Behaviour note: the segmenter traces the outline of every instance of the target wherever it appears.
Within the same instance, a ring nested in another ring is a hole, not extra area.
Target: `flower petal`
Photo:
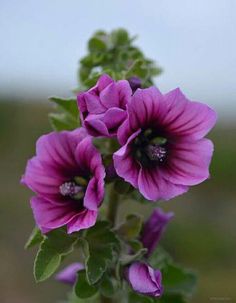
[[[32,197],[31,200],[31,205],[36,223],[43,233],[45,229],[49,231],[53,229],[61,227],[67,224],[72,220],[74,216],[78,214],[78,211],[76,211],[76,207],[73,207],[71,203],[69,202],[64,201],[63,203],[55,203],[45,199],[41,197]]]
[[[104,89],[110,84],[114,82],[114,81],[109,75],[105,74],[104,74],[102,75],[101,75],[95,87],[90,90],[94,90],[92,89],[97,88],[99,92],[99,93]]]
[[[115,107],[112,108],[108,109],[104,115],[104,116],[102,119],[102,120],[105,124],[109,130],[112,129],[116,129],[120,126],[127,116],[127,112],[119,108]]]
[[[84,269],[84,265],[82,263],[76,262],[69,265],[59,272],[55,277],[56,280],[58,281],[72,285],[76,282],[77,272],[82,270]]]
[[[142,233],[141,237],[141,241],[142,241],[144,247],[148,249],[147,255],[150,256],[155,249],[163,233],[164,232],[169,221],[173,218],[174,214],[171,212],[167,213],[163,212],[160,208],[156,208],[152,213],[148,220],[145,222]]]
[[[156,281],[152,279],[154,277],[154,271],[153,273],[153,277],[150,274],[150,270],[152,275],[152,273],[153,269],[143,263],[137,262],[131,265],[128,270],[128,280],[130,283],[132,287],[136,292],[148,295],[158,296],[158,292],[160,296],[160,292],[161,286],[157,285]]]
[[[26,170],[24,175],[22,178],[21,182],[26,185],[33,191],[36,193],[50,197],[57,195],[59,191],[59,186],[63,183],[64,179],[63,178],[59,172],[52,170],[54,171],[52,171],[49,166],[48,169],[43,166],[42,165],[37,157],[33,157],[32,159],[27,162]]]
[[[86,210],[78,214],[67,224],[68,230],[68,234],[84,229],[86,229],[95,225],[98,213],[95,211]]]
[[[133,157],[132,151],[132,147],[130,144],[135,137],[142,131],[138,130],[128,139],[127,143],[116,152],[113,155],[114,166],[118,175],[124,179],[135,187],[139,186],[138,185],[138,176],[140,168],[140,166]]]
[[[103,136],[105,137],[109,137],[109,133],[107,127],[103,121],[99,119],[95,118],[93,119],[87,119],[84,121],[84,125],[90,134],[95,137]]]
[[[36,152],[37,156],[41,161],[49,163],[52,165],[63,167],[69,167],[67,166],[73,167],[75,166],[74,151],[82,136],[82,133],[78,132],[73,132],[64,131],[60,132],[54,132],[41,136],[38,140],[36,144]]]
[[[101,91],[100,96],[101,104],[107,109],[113,107],[118,107],[119,105],[119,96],[115,81],[114,83],[109,84],[105,89]]]
[[[145,198],[149,200],[156,201],[160,199],[168,200],[174,197],[184,193],[188,190],[187,186],[173,184],[173,183],[168,181],[163,177],[160,169],[159,168],[149,169],[142,167],[139,172],[138,181],[138,187],[140,191]]]
[[[171,136],[185,136],[185,140],[199,139],[203,138],[211,129],[215,125],[217,117],[216,112],[206,105],[198,102],[194,102],[187,99],[180,89],[176,89],[164,95],[164,99],[167,104],[165,114],[163,115],[161,120],[163,125]]]
[[[137,89],[137,90],[132,97],[130,102],[128,105],[128,109],[130,125],[133,130],[140,128],[145,128],[151,125],[154,120],[158,119],[158,114],[161,108],[163,101],[163,97],[159,90],[155,87],[151,87],[146,89]]]
[[[104,196],[104,183],[103,179],[97,180],[94,176],[89,182],[88,186],[87,187],[84,199],[84,205],[87,209],[96,211],[101,203],[102,200]]]
[[[172,144],[171,149],[171,153],[169,158],[167,167],[162,171],[165,179],[176,184],[189,185],[195,185],[200,183],[209,178],[209,167],[213,152],[214,148],[213,144],[210,140],[206,139],[201,139],[195,142],[179,142]]]

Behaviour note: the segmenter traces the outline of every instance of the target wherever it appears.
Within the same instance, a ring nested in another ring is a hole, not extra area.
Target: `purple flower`
[[[77,98],[80,111],[81,120],[84,126],[91,135],[96,137],[99,136],[111,137],[115,136],[119,127],[125,119],[127,115],[126,110],[126,105],[129,101],[131,97],[132,93],[129,83],[125,80],[121,80],[116,82],[111,78],[108,75],[104,74],[99,79],[96,85],[86,92],[80,93]]]
[[[151,215],[144,225],[141,237],[141,243],[142,241],[144,247],[148,249],[147,256],[150,256],[155,249],[167,225],[169,221],[173,218],[174,214],[174,213],[171,212],[167,213],[163,212],[160,208],[156,208]]]
[[[76,262],[78,263],[73,263],[68,266],[59,272],[55,277],[56,280],[67,284],[73,285],[76,281],[77,276],[77,272],[82,270],[84,269],[84,265],[81,263],[80,263]]]
[[[188,191],[189,186],[198,184],[205,180],[209,177],[209,166],[213,151],[213,145],[211,141],[203,138],[210,130],[214,125],[216,121],[216,114],[212,109],[205,105],[198,102],[189,101],[182,93],[179,89],[176,89],[164,95],[163,95],[154,86],[147,89],[138,89],[133,95],[131,100],[127,105],[128,117],[119,129],[118,134],[118,140],[122,146],[114,155],[114,165],[118,175],[130,183],[142,193],[144,197],[150,200],[155,200],[162,199],[167,200]]]
[[[69,233],[88,228],[94,225],[96,221],[98,210],[104,196],[104,183],[105,171],[102,162],[101,156],[92,144],[92,138],[89,136],[83,128],[73,131],[52,132],[39,138],[36,147],[36,156],[28,161],[25,174],[22,178],[22,182],[35,192],[36,196],[31,199],[31,204],[36,222],[43,233],[60,227],[66,225]]]
[[[163,292],[162,281],[162,276],[160,271],[152,268],[146,264],[144,263],[139,262],[135,262],[128,268],[127,273],[127,279],[133,290],[141,294],[154,297],[159,297],[161,296]]]

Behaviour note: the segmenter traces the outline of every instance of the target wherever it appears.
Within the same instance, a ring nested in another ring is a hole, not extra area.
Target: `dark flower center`
[[[152,166],[161,165],[166,161],[168,154],[168,143],[166,138],[159,135],[154,131],[152,129],[149,129],[142,131],[134,141],[133,147],[134,153],[134,155],[136,159],[141,165],[145,167]]]
[[[66,182],[63,183],[59,188],[60,194],[65,197],[69,197],[75,200],[81,200],[84,196],[87,184],[87,180],[81,177],[75,177],[74,180]]]

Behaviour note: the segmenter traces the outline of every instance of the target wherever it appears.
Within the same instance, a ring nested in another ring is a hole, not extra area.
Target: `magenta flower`
[[[150,256],[155,249],[169,221],[173,218],[174,214],[174,213],[171,212],[167,213],[163,212],[160,208],[156,208],[151,215],[144,225],[141,237],[141,243],[142,241],[144,247],[148,249],[147,256]]]
[[[67,284],[73,285],[76,281],[77,276],[77,272],[82,270],[84,269],[84,265],[81,263],[80,263],[76,262],[78,263],[73,263],[68,266],[59,272],[55,277],[56,280]]]
[[[119,129],[118,134],[118,140],[122,146],[114,155],[114,165],[118,175],[130,183],[141,192],[146,199],[153,200],[163,199],[167,200],[188,191],[189,186],[198,184],[205,180],[209,177],[209,166],[213,151],[213,145],[211,141],[203,138],[210,130],[214,125],[216,121],[216,114],[212,109],[205,105],[198,102],[189,101],[178,88],[164,95],[161,94],[158,89],[151,87],[147,89],[138,89],[134,94],[131,100],[127,105],[128,117]]]
[[[163,292],[162,281],[162,276],[160,271],[152,268],[146,264],[144,263],[139,262],[135,262],[128,268],[127,275],[127,279],[133,290],[141,294],[154,297],[159,297],[161,296]]]
[[[99,79],[96,85],[86,92],[80,93],[77,98],[80,111],[81,120],[84,126],[91,135],[96,137],[99,136],[111,137],[115,136],[119,127],[125,119],[127,115],[126,110],[126,103],[130,100],[132,93],[129,83],[125,80],[121,80],[116,82],[111,78],[108,75],[104,74]]]
[[[25,174],[22,178],[22,182],[35,192],[36,196],[31,199],[31,204],[36,222],[43,233],[60,227],[66,225],[69,233],[88,228],[94,225],[96,221],[99,206],[104,196],[104,183],[105,171],[102,162],[101,156],[92,144],[92,139],[83,128],[71,132],[67,131],[49,133],[39,138],[36,147],[36,156],[28,161]]]

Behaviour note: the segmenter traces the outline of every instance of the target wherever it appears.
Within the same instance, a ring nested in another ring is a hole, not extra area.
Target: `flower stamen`
[[[74,199],[80,198],[81,194],[83,195],[83,187],[82,187],[78,185],[74,182],[64,182],[59,188],[61,194],[66,197],[67,196],[71,197],[72,198],[76,198]]]
[[[153,145],[148,145],[146,148],[146,153],[148,157],[151,161],[157,161],[161,163],[163,163],[165,160],[167,156],[167,149],[163,146],[161,146],[157,144]]]

